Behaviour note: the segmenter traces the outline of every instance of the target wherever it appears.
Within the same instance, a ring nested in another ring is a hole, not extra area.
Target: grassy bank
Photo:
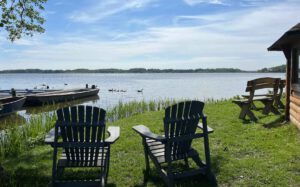
[[[205,107],[205,112],[208,117],[208,125],[216,130],[210,137],[210,142],[213,170],[216,175],[219,186],[297,186],[300,182],[300,145],[300,136],[296,127],[290,124],[281,124],[282,117],[272,115],[266,116],[262,115],[260,111],[254,112],[259,119],[257,123],[253,123],[249,121],[243,121],[238,119],[239,108],[229,101],[223,101],[219,102],[209,102]],[[108,179],[109,186],[143,186],[144,155],[140,137],[131,129],[133,125],[144,124],[157,133],[162,133],[163,127],[162,125],[163,111],[154,111],[163,108],[164,104],[157,105],[157,104],[141,103],[137,102],[136,104],[132,104],[131,109],[124,105],[111,109],[109,114],[112,119],[107,125],[116,125],[121,127],[121,138],[112,146],[110,171],[110,175]],[[51,176],[52,162],[52,150],[50,146],[44,145],[42,141],[36,141],[34,145],[25,149],[19,154],[5,158],[2,162],[5,171],[0,182],[4,186],[15,186],[19,185],[36,186],[46,186],[50,180]],[[209,186],[209,183],[202,177],[192,180],[180,181],[181,186],[198,186],[200,185]],[[147,186],[163,186],[163,181],[157,176],[152,163],[151,168],[151,176]],[[194,141],[194,146],[198,151],[202,153],[202,140]]]

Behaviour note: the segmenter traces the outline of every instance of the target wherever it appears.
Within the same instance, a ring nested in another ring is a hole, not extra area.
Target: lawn
[[[293,125],[289,123],[282,123],[282,116],[269,115],[267,116],[261,114],[261,111],[255,111],[256,116],[259,118],[258,122],[243,121],[238,119],[239,108],[229,101],[222,101],[218,102],[209,102],[205,107],[205,112],[208,117],[208,125],[216,131],[209,136],[212,162],[212,169],[216,176],[219,186],[299,186],[300,182],[300,135],[298,129]],[[147,126],[156,133],[163,133],[162,119],[165,112],[161,111],[151,111],[121,119],[107,125],[121,126],[121,134],[120,138],[116,143],[112,145],[110,171],[108,179],[109,186],[145,186],[143,183],[143,170],[145,166],[143,151],[140,137],[132,129],[133,125],[142,124]],[[46,145],[39,141],[31,147],[29,147],[17,156],[12,156],[2,161],[2,165],[6,171],[2,173],[0,186],[46,186],[49,182],[51,177],[52,161],[52,150],[50,146]],[[177,182],[182,186],[210,186],[210,183],[203,177],[199,177]],[[151,174],[147,186],[163,186],[163,182],[158,176],[152,163],[151,166]],[[193,141],[193,145],[203,156],[203,145],[202,140]]]

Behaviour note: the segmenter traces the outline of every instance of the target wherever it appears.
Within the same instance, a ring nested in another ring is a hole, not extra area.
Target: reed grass
[[[45,134],[53,127],[56,117],[56,116],[50,113],[44,113],[31,117],[24,125],[20,126],[15,126],[11,128],[1,131],[0,142],[0,161],[8,157],[14,157],[19,155],[22,151],[34,146],[39,143],[43,141]]]
[[[116,106],[107,109],[107,121],[112,122],[120,119],[129,117],[134,115],[143,113],[149,111],[158,111],[163,109],[177,102],[175,99],[166,99],[164,100],[157,100],[143,101],[145,100],[139,101],[133,101],[126,103],[124,103],[120,101],[119,102]]]

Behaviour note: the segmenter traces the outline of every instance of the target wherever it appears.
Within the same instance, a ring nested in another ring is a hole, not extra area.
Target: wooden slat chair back
[[[185,101],[173,105],[165,109],[165,116],[163,120],[164,124],[164,135],[160,136],[153,133],[145,126],[143,125],[134,126],[133,128],[137,133],[141,135],[143,141],[146,165],[145,176],[146,181],[150,171],[149,157],[154,163],[155,167],[167,186],[174,186],[174,180],[200,174],[206,174],[214,182],[216,181],[210,167],[210,156],[208,134],[213,132],[213,130],[207,126],[206,116],[203,113],[204,103],[199,101]],[[192,148],[192,141],[197,138],[203,138],[205,157],[205,162],[202,162],[197,151]],[[198,167],[181,171],[174,170],[174,162],[180,160],[184,160],[186,166],[189,167],[188,158],[190,158],[195,162]],[[203,131],[201,132],[196,132],[197,127]],[[199,123],[200,119],[202,123]]]
[[[278,92],[279,84],[280,79],[276,78],[273,78],[268,77],[264,78],[260,78],[252,80],[247,82],[247,86],[245,91],[250,93],[250,95],[248,99],[248,101],[252,101],[254,97],[255,90],[266,89],[272,89],[273,94],[272,94],[271,98],[274,100]]]
[[[166,141],[167,143],[165,148],[166,156],[166,160],[170,160],[178,158],[183,158],[190,150],[193,137],[194,138],[199,120],[203,115],[202,110],[203,112],[204,103],[200,102],[194,102],[188,101],[186,102],[182,102],[166,108],[165,111],[164,126]]]
[[[64,148],[67,160],[75,162],[79,165],[93,166],[97,165],[99,150],[99,146],[104,147],[105,133],[105,115],[106,111],[97,107],[86,106],[81,106],[77,107],[76,106],[69,108],[65,108],[57,110],[57,120],[56,127],[60,129],[62,140],[62,148]],[[102,154],[100,158],[104,158]]]
[[[105,142],[105,121],[106,111],[98,107],[84,106],[78,106],[68,107],[57,110],[57,121],[55,125],[55,131],[53,165],[53,183],[57,182],[57,172],[66,167],[99,167],[103,175],[107,177],[108,170],[109,144]],[[57,148],[63,148],[63,153],[61,158],[56,164]],[[57,135],[60,135],[62,140],[60,142]],[[100,180],[107,180],[102,177],[101,177]],[[104,181],[100,181],[103,185]]]

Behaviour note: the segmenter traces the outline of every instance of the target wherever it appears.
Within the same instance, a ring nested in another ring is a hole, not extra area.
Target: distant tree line
[[[280,72],[286,72],[286,65],[279,65],[281,66],[277,66],[269,68],[264,68],[260,70],[257,71],[260,72],[264,72],[262,73],[271,72],[275,72],[273,73]]]
[[[233,68],[225,68],[205,69],[200,69],[202,68],[196,69],[155,69],[135,68],[134,68],[126,70],[122,69],[94,69],[96,70],[84,69],[64,70],[52,70],[32,69],[22,69],[8,70],[4,70],[0,71],[0,73],[216,73],[237,72],[246,72],[244,71],[239,69]]]
[[[112,68],[106,69],[97,69],[93,70],[87,69],[62,70],[53,70],[31,69],[24,69],[4,70],[0,71],[0,73],[232,73],[245,72],[249,72],[254,73],[252,72],[266,73],[271,72],[269,73],[284,72],[286,71],[286,65],[279,65],[281,66],[277,66],[269,68],[265,68],[255,71],[245,71],[240,69],[234,68],[219,68],[209,69],[211,68],[205,69],[200,68],[196,69],[154,69],[138,68],[134,68],[126,70],[122,69],[116,69]]]

